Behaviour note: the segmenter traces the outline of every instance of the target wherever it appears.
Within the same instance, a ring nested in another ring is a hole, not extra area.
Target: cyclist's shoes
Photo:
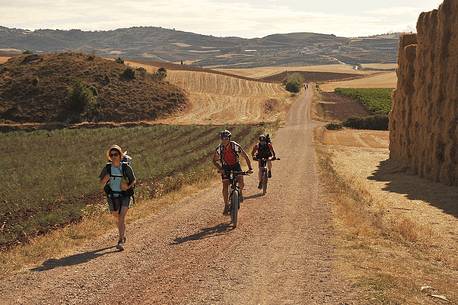
[[[271,171],[268,171],[268,178],[272,178],[272,175]]]
[[[229,205],[225,205],[223,213],[223,215],[229,215],[230,213],[230,206]]]
[[[258,187],[258,189],[262,189],[262,182],[259,182]]]
[[[122,239],[124,240],[119,240],[116,246],[116,249],[120,250],[118,251],[123,251],[124,249],[124,245],[126,238]]]

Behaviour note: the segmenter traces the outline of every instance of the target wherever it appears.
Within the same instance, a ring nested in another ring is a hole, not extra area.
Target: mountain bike
[[[268,173],[267,162],[270,161],[281,160],[278,158],[274,157],[271,157],[267,158],[256,159],[254,160],[259,160],[260,164],[259,171],[260,169],[261,175],[261,183],[262,187],[263,195],[265,195],[267,191],[268,179]]]
[[[240,189],[238,185],[238,181],[237,177],[241,175],[249,175],[249,172],[232,171],[232,170],[227,172],[228,174],[229,179],[230,183],[230,189],[231,187],[229,198],[230,204],[230,208],[231,222],[234,228],[237,226],[238,211],[240,207]]]

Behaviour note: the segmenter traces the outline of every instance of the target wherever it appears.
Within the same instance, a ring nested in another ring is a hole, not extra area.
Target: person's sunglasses
[[[119,156],[119,153],[110,153],[109,156],[111,157],[115,157]]]

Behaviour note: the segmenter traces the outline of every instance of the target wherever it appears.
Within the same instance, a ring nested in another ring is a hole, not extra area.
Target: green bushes
[[[331,122],[326,125],[326,128],[329,130],[339,130],[343,128],[342,124],[341,123],[337,123]]]
[[[163,81],[167,76],[167,72],[165,68],[162,67],[160,68],[154,73],[153,77],[156,79],[160,81]]]
[[[388,130],[388,126],[389,120],[387,115],[371,115],[373,116],[361,117],[351,117],[347,119],[347,120],[343,122],[343,126],[352,128],[356,129],[360,129],[383,130]]]
[[[129,67],[125,69],[121,75],[121,79],[122,78],[126,80],[131,80],[135,79],[135,70]]]
[[[0,217],[1,221],[0,249],[21,242],[26,242],[32,237],[81,218],[88,204],[102,202],[101,208],[105,208],[104,196],[101,194],[97,176],[105,163],[105,150],[112,144],[117,143],[133,157],[133,167],[139,182],[136,192],[137,201],[146,198],[156,197],[187,184],[216,176],[212,171],[211,157],[219,142],[218,131],[225,128],[221,126],[183,126],[160,125],[149,127],[82,129],[66,129],[50,131],[20,132],[0,133],[0,155],[0,171],[4,177],[0,195]],[[254,125],[239,125],[231,128],[234,139],[246,148],[264,131],[262,126]]]
[[[76,80],[70,89],[69,92],[70,109],[74,112],[80,114],[86,113],[91,111],[95,108],[96,104],[96,98],[98,94],[96,87],[86,85],[83,81]]]
[[[302,75],[298,73],[295,73],[288,75],[285,81],[284,82],[286,90],[293,93],[297,93],[300,92],[304,82],[304,79]]]
[[[359,102],[363,105],[373,114],[388,114],[391,109],[391,97],[393,89],[387,88],[364,88],[360,89],[350,88],[336,88],[334,93],[352,98]]]

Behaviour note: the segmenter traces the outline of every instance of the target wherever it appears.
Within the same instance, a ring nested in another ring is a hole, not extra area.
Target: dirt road
[[[313,124],[309,118],[312,93],[309,93],[292,106],[285,127],[279,130],[274,140],[275,147],[282,160],[276,163],[267,196],[259,197],[255,174],[247,179],[246,199],[240,210],[239,226],[233,231],[228,225],[229,217],[223,216],[219,184],[165,208],[156,215],[151,216],[128,226],[127,250],[123,252],[115,252],[110,246],[117,240],[113,232],[87,245],[72,256],[45,261],[41,266],[1,280],[0,291],[0,303],[13,304],[345,304],[353,304],[350,288],[338,279],[333,269],[334,258],[332,241],[333,229],[331,223],[329,206],[319,200],[319,185],[312,141]]]

